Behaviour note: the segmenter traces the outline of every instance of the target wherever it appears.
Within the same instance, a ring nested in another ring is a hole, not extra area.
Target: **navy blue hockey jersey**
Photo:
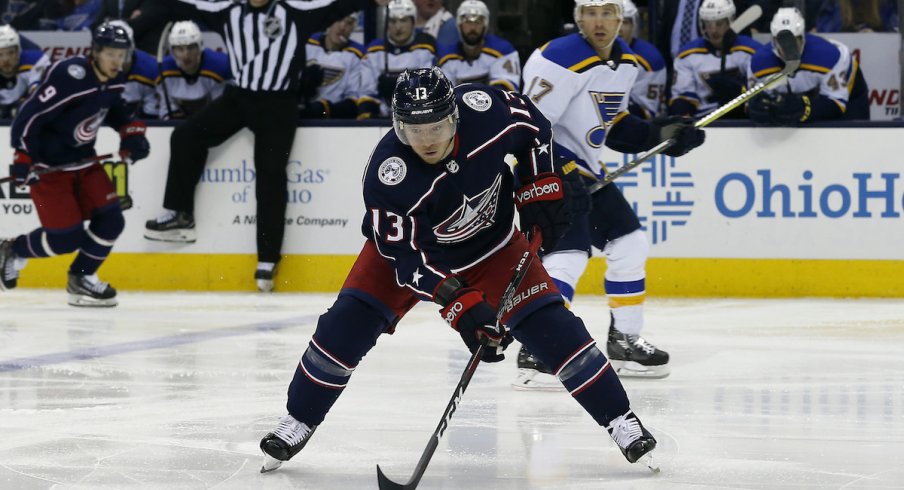
[[[48,69],[40,85],[22,105],[11,127],[11,143],[14,148],[26,151],[34,161],[52,166],[69,163],[95,155],[94,144],[98,130],[104,121],[115,130],[132,120],[121,97],[126,82],[125,75],[121,74],[105,83],[99,81],[88,60],[80,55],[58,61]]]
[[[515,231],[513,198],[516,180],[505,158],[508,153],[516,156],[520,180],[526,181],[534,175],[553,171],[551,130],[549,122],[529,100],[519,94],[477,84],[464,84],[455,88],[460,119],[452,153],[442,161],[432,165],[424,163],[410,147],[400,142],[394,131],[388,132],[375,148],[364,174],[364,200],[367,210],[362,229],[365,236],[374,241],[379,251],[395,269],[397,283],[412,290],[424,299],[431,299],[438,284],[448,276],[477,264],[507,244]]]

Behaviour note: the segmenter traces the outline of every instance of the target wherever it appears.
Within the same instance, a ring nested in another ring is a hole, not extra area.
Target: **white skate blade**
[[[653,458],[652,453],[649,453],[643,457],[638,461],[644,463],[647,467],[649,469],[655,474],[661,473],[660,467],[655,463]]]
[[[270,456],[265,454],[263,464],[261,468],[260,473],[266,473],[271,472],[281,467],[283,461],[278,460]]]
[[[556,377],[550,374],[540,372],[533,369],[520,368],[516,379],[511,385],[513,389],[520,391],[529,391],[558,392],[565,391],[564,387]]]
[[[176,243],[196,243],[196,233],[194,229],[180,229],[161,231],[146,229],[145,228],[144,237],[149,240]]]
[[[69,294],[68,304],[72,306],[81,307],[112,307],[117,306],[118,302],[117,298],[101,299],[96,299],[88,296],[75,294]]]
[[[628,361],[614,360],[610,359],[610,363],[619,377],[626,377],[641,378],[658,379],[667,377],[670,373],[670,369],[668,365],[650,366],[645,366],[633,361]]]

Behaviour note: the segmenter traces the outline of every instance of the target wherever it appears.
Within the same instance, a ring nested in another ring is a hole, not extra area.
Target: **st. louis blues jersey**
[[[172,55],[165,56],[162,64],[163,70],[160,81],[156,87],[160,118],[170,118],[170,110],[178,117],[187,117],[197,112],[211,101],[222,95],[226,82],[232,79],[228,55],[205,47],[201,52],[201,57],[198,74],[190,76],[180,69]]]
[[[440,47],[437,56],[437,64],[454,85],[465,83],[479,83],[499,86],[508,90],[519,90],[521,66],[517,51],[509,42],[495,35],[489,34],[485,36],[485,42],[479,55],[476,59],[468,59],[461,43],[457,43]]]
[[[662,55],[654,45],[642,39],[634,37],[630,45],[630,49],[634,53],[639,69],[638,77],[630,93],[630,103],[637,109],[632,109],[632,113],[650,120],[660,114],[662,106],[667,79],[667,75],[665,61]]]
[[[324,69],[324,78],[317,92],[315,99],[336,103],[348,99],[356,100],[362,95],[361,82],[362,59],[365,49],[361,44],[351,41],[342,49],[335,51],[327,51],[325,46],[324,33],[317,33],[310,37],[306,46],[306,53],[307,63],[318,63]]]
[[[389,117],[389,105],[378,96],[378,85],[380,76],[386,74],[398,77],[405,69],[424,68],[429,68],[433,66],[436,52],[434,37],[418,32],[412,42],[403,46],[396,46],[390,43],[385,39],[377,39],[369,44],[363,61],[361,81],[362,87],[362,96],[359,100],[359,112],[370,113],[375,118],[376,104],[379,104],[379,117]]]
[[[389,131],[375,148],[364,174],[364,201],[367,209],[362,228],[364,235],[375,242],[377,248],[395,270],[397,283],[412,290],[424,299],[431,299],[438,284],[448,276],[477,264],[507,244],[515,231],[513,198],[515,179],[504,157],[511,153],[522,163],[517,166],[521,179],[528,179],[534,175],[552,171],[550,123],[524,96],[482,85],[466,84],[455,88],[460,119],[452,153],[442,161],[432,165],[423,162],[410,147],[401,143],[393,130]]]
[[[603,61],[581,34],[572,34],[553,40],[533,52],[524,67],[524,91],[553,125],[558,152],[575,160],[580,167],[594,176],[602,176],[601,152],[609,134],[622,120],[631,117],[627,111],[629,96],[638,74],[638,68],[635,56],[621,38],[617,38],[612,49],[611,59]]]
[[[98,80],[89,61],[80,55],[56,62],[48,69],[43,80],[22,105],[11,127],[11,143],[14,148],[26,151],[35,162],[51,166],[70,163],[95,155],[94,143],[100,126],[104,123],[116,130],[132,120],[122,97],[127,78],[123,73],[103,84]]]
[[[127,104],[132,107],[135,112],[136,116],[153,118],[158,116],[159,112],[156,84],[160,74],[158,65],[155,57],[143,51],[135,49],[132,62],[128,72],[126,87],[123,96]]]
[[[814,113],[810,120],[824,119],[841,116],[846,110],[849,100],[863,97],[866,90],[865,83],[856,81],[864,79],[858,76],[859,66],[856,59],[852,57],[849,48],[843,44],[811,34],[806,34],[799,70],[786,78],[787,84],[770,90],[774,92],[788,92],[806,95],[820,95],[833,103],[823,107],[813,106]],[[775,55],[770,46],[763,46],[753,57],[748,74],[751,85],[781,70],[785,63]]]
[[[17,73],[14,78],[7,78],[0,75],[0,118],[10,118],[14,116],[17,109],[32,88],[36,86],[44,72],[50,65],[49,57],[39,50],[22,50]]]
[[[751,56],[763,45],[746,36],[738,35],[734,45],[726,51],[724,72],[722,68],[722,52],[717,50],[702,37],[691,41],[683,46],[674,62],[674,79],[671,91],[670,105],[680,99],[694,106],[698,115],[706,114],[719,107],[719,102],[714,96],[713,90],[707,81],[713,75],[723,73],[743,81],[749,68]]]

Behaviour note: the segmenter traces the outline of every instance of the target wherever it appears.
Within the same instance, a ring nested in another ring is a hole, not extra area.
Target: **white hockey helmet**
[[[801,53],[803,51],[805,39],[805,23],[802,13],[795,7],[786,7],[778,9],[770,24],[770,30],[772,37],[772,48],[774,53],[781,58],[781,56],[775,42],[776,37],[778,33],[784,30],[790,31],[799,41]]]
[[[704,0],[699,9],[698,14],[699,21],[701,22],[701,31],[703,21],[715,21],[723,19],[727,19],[731,20],[735,17],[736,9],[733,0]]]
[[[573,14],[576,23],[580,20],[583,7],[595,6],[612,5],[616,6],[620,18],[623,19],[625,9],[623,0],[575,0],[575,6]]]
[[[456,22],[459,24],[466,21],[472,21],[476,22],[479,18],[483,24],[485,29],[488,29],[490,13],[486,4],[480,0],[464,0],[457,9],[456,14]]]
[[[412,0],[392,0],[388,5],[388,19],[408,18],[409,17],[416,20],[417,10]]]
[[[8,25],[2,25],[0,28],[0,48],[4,48],[15,47],[20,48],[20,39],[19,35],[16,30],[12,27]]]
[[[199,26],[192,21],[180,21],[173,24],[168,37],[168,42],[171,47],[180,46],[198,45],[199,48],[203,47],[202,35]]]
[[[126,31],[127,35],[134,48],[134,33],[133,29],[126,21],[119,19],[112,20],[108,21],[107,20],[107,24],[120,27]]]
[[[636,6],[632,0],[623,0],[623,8],[624,6],[623,15],[623,19],[631,18],[637,24],[638,10]]]

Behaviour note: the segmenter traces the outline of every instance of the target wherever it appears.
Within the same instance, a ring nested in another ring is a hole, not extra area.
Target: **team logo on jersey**
[[[436,237],[438,242],[444,244],[454,243],[463,241],[471,237],[481,230],[489,227],[493,224],[498,205],[502,180],[500,173],[490,187],[472,197],[464,196],[462,205],[445,220],[433,228]]]
[[[479,112],[483,112],[489,109],[492,104],[492,100],[486,92],[476,90],[465,93],[462,97],[463,102],[469,107]]]
[[[77,146],[87,144],[92,142],[96,139],[97,133],[109,109],[104,108],[94,115],[80,122],[74,129],[73,136]]]
[[[458,172],[460,168],[459,164],[454,160],[450,160],[450,161],[446,163],[446,167],[449,173],[453,173],[453,174]]]
[[[625,98],[625,93],[616,93],[598,92],[590,91],[589,93],[597,109],[597,114],[600,121],[600,125],[593,128],[586,134],[587,143],[594,148],[601,148],[604,142],[606,132],[611,126],[613,121],[619,113],[621,105]]]
[[[85,70],[82,66],[73,64],[68,66],[67,70],[68,74],[75,79],[79,80],[84,79],[86,74]]]
[[[278,18],[274,16],[269,16],[264,20],[263,27],[263,31],[268,38],[272,40],[282,35],[283,29],[282,21]]]
[[[380,181],[387,185],[395,185],[401,182],[405,177],[407,172],[407,168],[404,161],[400,158],[396,157],[390,157],[381,163],[378,169],[378,176]]]

